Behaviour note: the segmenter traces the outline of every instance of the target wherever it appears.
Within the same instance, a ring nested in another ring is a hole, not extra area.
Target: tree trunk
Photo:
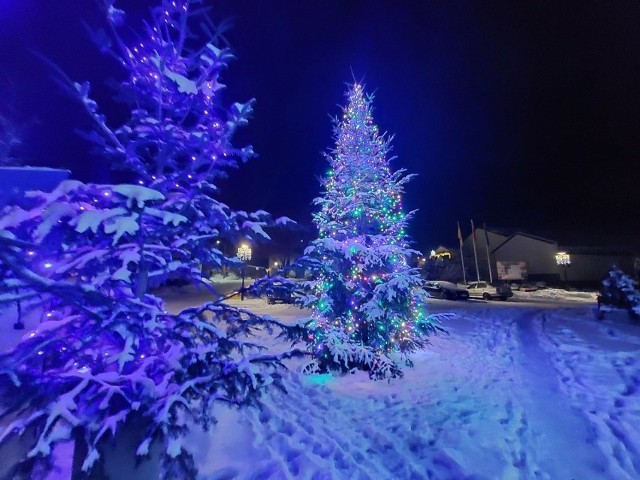
[[[87,474],[82,471],[82,466],[89,450],[85,438],[85,433],[86,431],[84,427],[75,427],[73,430],[74,448],[72,465],[71,480],[83,480],[87,478]]]
[[[361,338],[362,342],[365,346],[369,344],[369,337],[368,324],[366,320],[362,320],[360,327],[361,331]]]

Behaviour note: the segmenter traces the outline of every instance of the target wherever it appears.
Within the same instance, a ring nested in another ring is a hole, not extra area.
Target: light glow
[[[555,258],[557,265],[567,265],[567,266],[571,264],[571,259],[570,255],[566,252],[558,252],[555,256]]]
[[[241,244],[238,248],[237,252],[237,256],[241,261],[246,262],[251,260],[252,256],[252,251],[251,247],[247,244]]]

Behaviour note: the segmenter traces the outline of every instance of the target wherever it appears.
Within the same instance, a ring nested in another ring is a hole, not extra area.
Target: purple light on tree
[[[38,434],[18,469],[31,478],[49,469],[52,449],[57,443],[74,438],[79,468],[87,473],[98,466],[104,442],[133,429],[139,436],[137,456],[146,456],[153,441],[161,445],[163,478],[196,478],[197,472],[187,446],[181,444],[187,430],[184,418],[206,429],[214,423],[212,404],[221,401],[240,406],[255,405],[264,386],[280,382],[280,360],[297,352],[265,356],[243,340],[250,329],[259,326],[287,327],[223,304],[210,303],[170,315],[162,300],[149,289],[175,277],[206,284],[201,265],[217,268],[235,262],[210,245],[219,238],[267,236],[262,229],[271,222],[267,212],[236,212],[216,199],[216,180],[254,155],[250,146],[236,148],[231,141],[236,129],[247,124],[252,102],[234,103],[226,109],[219,99],[220,75],[232,57],[229,49],[214,46],[215,28],[205,8],[190,13],[187,1],[162,1],[145,28],[144,40],[133,45],[120,36],[125,14],[107,1],[112,49],[104,45],[130,75],[121,87],[132,99],[130,115],[124,124],[112,126],[89,95],[89,84],[68,82],[69,93],[80,100],[93,121],[92,141],[118,166],[135,174],[144,185],[96,185],[67,180],[51,193],[36,193],[0,217],[0,286],[0,306],[18,304],[24,312],[42,315],[44,321],[11,351],[0,355],[0,399],[4,402],[1,416],[12,421],[0,436],[0,445],[33,428]],[[31,258],[47,260],[34,266]]]

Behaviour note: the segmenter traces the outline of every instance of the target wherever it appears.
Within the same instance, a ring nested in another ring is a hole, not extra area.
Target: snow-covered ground
[[[518,295],[506,302],[430,300],[430,308],[435,312],[451,311],[457,315],[445,324],[451,334],[433,337],[431,348],[413,355],[414,368],[407,368],[403,379],[374,383],[362,372],[344,376],[319,375],[307,378],[296,373],[301,360],[291,363],[286,382],[288,393],[273,390],[265,392],[263,409],[237,410],[220,405],[215,411],[219,423],[209,432],[193,431],[186,445],[195,452],[202,480],[243,479],[511,479],[640,479],[640,325],[629,323],[625,315],[608,314],[602,322],[595,319],[592,300],[559,297],[527,298]],[[268,305],[261,299],[234,299],[230,303],[292,323],[309,314],[289,305]],[[210,292],[171,288],[164,293],[172,311],[213,299]],[[264,336],[263,340],[272,351],[287,348],[280,340]],[[26,330],[13,332],[13,342],[34,327],[28,324]]]
[[[575,304],[573,308],[547,308],[503,302],[431,302],[435,311],[450,309],[458,315],[446,324],[451,335],[435,337],[431,348],[412,357],[416,365],[402,379],[389,382],[371,382],[363,372],[341,377],[327,376],[301,377],[293,370],[287,382],[288,394],[277,391],[266,392],[262,410],[240,411],[218,407],[218,425],[209,433],[194,432],[189,443],[196,451],[202,479],[453,479],[640,479],[640,326],[595,319],[591,306]],[[241,303],[249,309],[291,321],[304,317],[305,313],[286,305],[270,306],[255,298]]]

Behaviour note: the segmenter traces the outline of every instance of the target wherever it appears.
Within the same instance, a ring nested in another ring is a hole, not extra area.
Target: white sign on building
[[[526,262],[516,262],[496,261],[497,268],[498,278],[502,280],[522,280],[526,279],[527,275],[527,267]]]

